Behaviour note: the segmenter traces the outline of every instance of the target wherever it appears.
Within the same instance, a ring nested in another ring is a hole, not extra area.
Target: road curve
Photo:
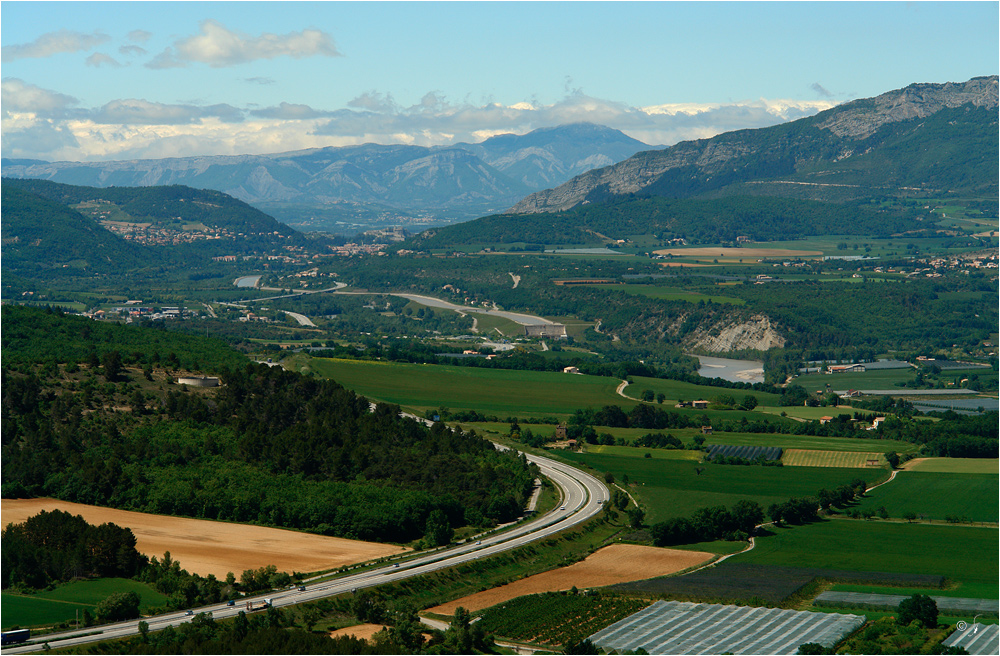
[[[293,588],[240,599],[235,606],[218,604],[192,609],[193,613],[211,612],[214,619],[232,618],[246,608],[246,603],[271,599],[274,607],[282,607],[307,602],[396,581],[451,567],[516,548],[544,538],[586,521],[600,512],[610,493],[603,481],[576,468],[542,456],[524,454],[562,491],[562,505],[549,513],[499,534],[485,537],[475,543],[469,542],[415,556],[400,557],[390,564],[326,582],[309,584],[304,591]],[[29,644],[4,648],[2,654],[15,654],[41,651],[47,643],[53,648],[61,648],[138,634],[138,620],[125,622],[39,636]],[[189,622],[194,618],[186,610],[143,618],[151,632]]]

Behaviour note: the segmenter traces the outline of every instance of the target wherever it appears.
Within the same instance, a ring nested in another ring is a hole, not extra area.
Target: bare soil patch
[[[230,571],[238,576],[245,570],[274,564],[280,572],[311,572],[331,569],[405,552],[407,548],[393,545],[365,542],[258,526],[140,513],[47,499],[3,499],[0,504],[1,524],[20,523],[43,510],[59,510],[82,516],[91,524],[113,523],[131,529],[137,538],[137,548],[141,553],[161,558],[166,550],[187,571],[204,576],[212,574],[223,580]]]
[[[721,247],[701,247],[699,248],[692,248],[657,250],[655,254],[670,255],[677,257],[731,257],[744,258],[767,257],[791,257],[822,256],[824,252],[815,250],[798,250],[774,248],[743,248]]]
[[[330,633],[330,638],[337,638],[351,636],[359,639],[368,640],[385,627],[383,624],[362,624],[340,629]]]
[[[709,553],[633,545],[617,544],[602,548],[578,563],[539,574],[428,609],[426,612],[452,616],[459,605],[471,611],[477,611],[520,596],[545,592],[567,590],[575,586],[579,588],[600,587],[672,574],[709,561],[716,556]]]

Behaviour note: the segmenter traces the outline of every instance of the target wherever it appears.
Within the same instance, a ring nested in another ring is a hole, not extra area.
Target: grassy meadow
[[[609,471],[619,483],[627,474],[631,493],[647,508],[646,522],[652,524],[674,517],[687,516],[702,507],[720,505],[731,506],[743,499],[754,500],[766,509],[769,505],[786,501],[791,497],[813,496],[820,488],[834,488],[859,477],[865,479],[870,485],[886,478],[887,472],[883,470],[865,472],[854,469],[823,467],[773,467],[701,464],[696,461],[678,458],[645,458],[644,454],[655,450],[631,449],[624,452],[617,450],[597,453],[553,452],[569,461],[588,466],[599,475]],[[679,455],[687,452],[675,451]]]
[[[568,416],[579,408],[621,405],[627,410],[635,405],[614,392],[620,381],[614,378],[572,375],[560,373],[505,370],[442,365],[431,365],[313,358],[309,365],[311,370],[371,399],[393,403],[420,411],[444,406],[452,410],[474,410],[503,417],[512,416]]]
[[[892,482],[868,493],[860,505],[861,509],[877,509],[883,505],[892,518],[901,518],[906,512],[912,512],[933,520],[945,520],[948,516],[974,522],[998,522],[998,474],[977,474],[904,471],[897,474]]]
[[[140,611],[165,605],[167,597],[146,584],[123,578],[107,578],[76,581],[61,585],[52,590],[46,590],[30,595],[4,593],[0,596],[2,615],[2,625],[4,629],[17,625],[22,627],[43,626],[75,620],[78,611],[81,616],[86,608],[94,615],[97,604],[113,593],[135,591],[141,596]]]
[[[788,528],[770,528],[771,535],[758,537],[754,550],[732,557],[734,562],[847,570],[942,575],[955,582],[957,596],[980,598],[997,598],[998,592],[997,530],[992,528],[836,519]]]

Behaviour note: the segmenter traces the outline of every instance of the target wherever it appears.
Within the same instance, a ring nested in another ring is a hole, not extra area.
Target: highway
[[[259,602],[269,598],[275,607],[283,607],[316,600],[404,579],[451,567],[513,549],[544,538],[586,521],[601,511],[604,503],[609,499],[609,491],[603,481],[574,467],[540,456],[526,454],[527,459],[538,466],[542,474],[550,480],[562,491],[563,501],[560,507],[544,515],[499,533],[444,549],[404,555],[385,565],[325,582],[307,583],[304,590],[292,588],[239,599],[234,606],[216,604],[184,611],[144,618],[151,632],[189,622],[196,613],[210,612],[215,620],[233,617],[246,608],[246,602]],[[60,648],[137,634],[139,620],[50,634],[34,638],[29,643],[2,649],[3,654],[29,653],[42,650],[47,643],[52,648]]]

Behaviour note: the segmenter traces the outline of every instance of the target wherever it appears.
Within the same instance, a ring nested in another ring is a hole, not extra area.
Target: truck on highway
[[[3,646],[23,643],[30,639],[31,636],[30,629],[19,629],[0,633],[0,642]]]
[[[265,610],[272,606],[272,600],[268,598],[263,600],[264,601],[256,602],[246,601],[246,610],[251,612]]]

